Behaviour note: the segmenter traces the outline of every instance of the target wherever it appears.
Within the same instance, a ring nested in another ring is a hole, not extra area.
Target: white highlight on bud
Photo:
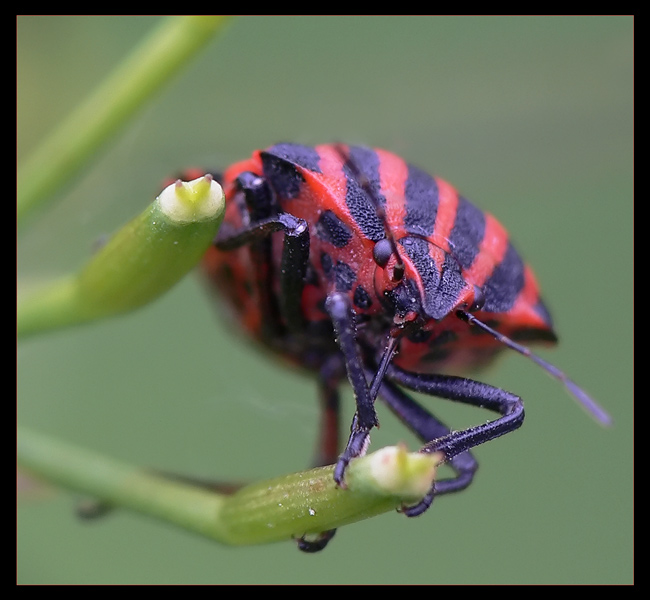
[[[189,182],[183,182],[179,180],[165,188],[157,198],[158,205],[162,213],[172,221],[179,223],[196,222],[211,219],[222,209],[224,201],[223,189],[213,178],[208,174],[204,176]]]
[[[429,491],[434,479],[437,467],[443,456],[436,454],[409,453],[404,445],[385,447],[366,457],[370,460],[369,466],[370,474],[381,488],[388,492],[398,495],[411,495],[415,497],[422,497]]]

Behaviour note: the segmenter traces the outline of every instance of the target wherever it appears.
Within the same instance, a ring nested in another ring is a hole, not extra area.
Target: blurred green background
[[[454,183],[467,197],[502,220],[539,277],[562,340],[557,349],[540,351],[588,390],[614,415],[615,427],[604,430],[589,419],[555,381],[520,356],[509,355],[479,377],[523,396],[528,419],[520,431],[476,450],[481,466],[474,485],[460,495],[439,499],[430,512],[416,520],[392,513],[342,529],[324,553],[304,556],[290,543],[231,549],[135,515],[118,512],[93,525],[75,520],[72,499],[66,492],[20,500],[18,510],[18,582],[23,583],[274,583],[443,584],[527,583],[632,583],[633,517],[633,302],[633,19],[629,17],[541,17],[294,18],[239,18],[160,94],[53,206],[33,220],[18,239],[18,274],[23,284],[76,270],[98,240],[140,211],[154,197],[163,178],[187,166],[222,167],[278,140],[317,143],[339,140],[385,147]],[[318,414],[313,380],[282,369],[223,326],[198,277],[190,277],[157,303],[126,317],[21,342],[18,347],[18,422],[126,461],[204,476],[257,479],[307,467],[314,446]],[[23,158],[160,20],[147,17],[18,17],[18,159]],[[456,429],[481,422],[489,415],[435,399],[423,400]],[[380,407],[381,430],[373,434],[373,449],[403,440],[415,449],[415,440]],[[346,427],[354,406],[346,391],[344,410]]]

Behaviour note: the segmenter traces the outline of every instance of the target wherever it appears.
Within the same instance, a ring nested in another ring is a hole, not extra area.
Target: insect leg
[[[345,377],[345,370],[339,356],[333,356],[326,361],[320,371],[319,378],[319,393],[321,412],[320,434],[314,462],[314,466],[323,466],[333,464],[337,460],[340,449],[339,444],[339,394],[338,387],[342,378]]]
[[[385,379],[379,391],[380,397],[397,417],[425,443],[450,435],[450,429],[399,388]],[[411,507],[405,507],[401,510],[409,517],[418,515],[428,509],[432,502],[434,496],[463,490],[471,484],[478,465],[470,451],[465,451],[450,458],[449,463],[456,476],[450,479],[437,480],[431,490],[420,503]]]
[[[279,310],[288,329],[293,331],[300,330],[303,326],[303,317],[301,307],[301,298],[309,256],[310,239],[308,225],[304,220],[287,213],[280,213],[276,215],[260,220],[241,230],[234,232],[226,232],[220,231],[215,242],[217,248],[224,251],[234,250],[245,245],[265,240],[272,234],[278,232],[284,232],[284,238],[281,267],[279,275],[281,290],[279,297]],[[272,310],[270,302],[262,302],[263,309],[268,311]],[[259,264],[271,264],[270,260]],[[263,288],[270,290],[270,285]]]
[[[499,413],[502,417],[478,426],[459,431],[455,431],[434,439],[425,444],[420,451],[427,453],[440,451],[444,453],[447,461],[452,462],[455,457],[460,460],[467,451],[476,446],[515,430],[521,426],[524,418],[524,410],[523,403],[519,397],[511,393],[487,384],[459,377],[439,375],[429,375],[409,373],[391,365],[387,374],[390,380],[415,391],[484,408]],[[432,502],[434,493],[440,493],[435,483],[430,493],[418,504],[405,510],[406,516],[415,516],[424,512]],[[453,489],[446,491],[457,491]]]
[[[307,553],[314,553],[323,550],[334,536],[337,530],[336,529],[332,529],[320,533],[315,539],[309,540],[304,537],[302,537],[296,540],[299,551],[300,550]]]
[[[369,432],[378,422],[373,403],[374,399],[370,395],[363,367],[362,357],[356,338],[355,316],[349,298],[344,294],[336,292],[329,295],[326,300],[325,307],[332,320],[337,341],[343,356],[349,381],[352,386],[356,402],[356,410],[351,426],[351,432],[344,452],[340,455],[334,471],[334,479],[340,486],[344,487],[344,473],[351,459],[364,454],[369,440]]]
[[[332,356],[321,368],[319,376],[319,386],[322,420],[319,440],[316,457],[314,462],[316,466],[322,466],[334,463],[337,459],[339,451],[339,398],[338,387],[341,380],[345,375],[343,365],[339,356]],[[308,539],[304,536],[296,540],[299,549],[304,552],[313,553],[323,549],[335,534],[336,529],[332,529],[320,533]]]

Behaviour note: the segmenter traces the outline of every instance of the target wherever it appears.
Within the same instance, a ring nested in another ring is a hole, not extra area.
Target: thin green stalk
[[[19,223],[47,200],[92,160],[98,150],[107,143],[132,116],[184,65],[195,55],[225,22],[227,17],[220,16],[186,17],[167,18],[140,47],[125,61],[53,132],[36,149],[19,168],[17,182],[17,218]]]
[[[407,452],[403,447],[388,447],[351,462],[346,476],[347,490],[338,489],[333,480],[333,467],[323,467],[252,484],[229,495],[160,475],[108,458],[28,429],[19,428],[17,450],[19,466],[52,483],[96,498],[112,506],[134,510],[226,544],[237,545],[259,544],[287,540],[335,528],[419,501],[431,486],[440,456]]]
[[[319,468],[248,485],[229,495],[141,469],[26,429],[18,427],[18,465],[53,483],[94,497],[108,505],[131,509],[226,543],[235,545],[265,543],[315,534],[420,501],[431,486],[439,456],[407,452],[401,447],[388,447],[349,463],[344,491],[334,484],[332,467]],[[130,310],[157,298],[195,265],[214,237],[223,213],[223,195],[207,177],[188,184],[172,186],[150,208],[119,231],[79,273],[59,281],[18,303],[18,335],[65,326]],[[95,154],[144,103],[199,49],[224,22],[224,17],[181,17],[168,20],[55,131],[29,157],[18,171],[17,221],[39,208],[90,161]]]
[[[17,334],[22,336],[68,326],[133,310],[158,298],[194,268],[213,241],[223,216],[225,206],[222,188],[209,175],[187,183],[177,182],[167,187],[144,212],[121,228],[88,262],[77,274],[53,282],[42,288],[20,296],[17,305]]]

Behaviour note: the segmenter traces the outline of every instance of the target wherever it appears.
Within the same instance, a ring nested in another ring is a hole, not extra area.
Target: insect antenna
[[[385,236],[390,244],[391,253],[395,256],[396,262],[393,272],[393,280],[400,281],[403,277],[405,269],[403,261],[398,251],[397,244],[393,234],[388,225],[386,214],[384,208],[367,176],[361,172],[355,161],[353,160],[343,144],[338,143],[333,145],[334,149],[339,155],[366,196],[372,203],[378,217],[383,225]]]
[[[552,376],[564,384],[571,395],[599,422],[603,425],[608,426],[612,424],[612,417],[590,397],[587,393],[555,366],[533,353],[529,348],[518,343],[488,326],[473,315],[462,310],[458,310],[456,314],[460,319],[480,328],[508,347],[529,358]]]
[[[375,400],[384,377],[387,370],[397,349],[400,336],[394,335],[389,336],[387,345],[383,353],[378,367],[375,373],[369,389],[369,394],[372,401]]]

